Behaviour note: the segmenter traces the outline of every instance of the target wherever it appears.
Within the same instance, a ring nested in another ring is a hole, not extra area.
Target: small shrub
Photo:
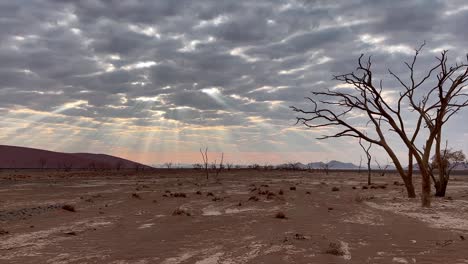
[[[224,199],[220,197],[215,197],[211,200],[216,202],[217,201],[223,201]]]
[[[142,198],[140,195],[136,193],[132,193],[132,198],[139,199],[141,200]]]
[[[8,235],[9,233],[10,232],[0,228],[0,236],[4,235]]]
[[[284,193],[282,189],[280,189],[278,193],[279,195],[283,195]]]
[[[202,195],[202,192],[201,191],[197,191],[196,194],[198,195]]]
[[[76,212],[75,207],[72,205],[66,204],[62,206],[62,209],[70,212]]]
[[[309,191],[307,191],[306,194],[309,195],[312,193]]]
[[[328,249],[324,252],[327,254],[329,254],[337,256],[344,256],[345,254],[345,253],[342,248],[340,244],[331,242],[329,245]]]
[[[275,218],[282,219],[286,219],[287,218],[285,214],[282,212],[278,212],[275,214]]]
[[[354,197],[354,201],[359,203],[370,200],[374,199],[375,197],[371,195],[361,195],[359,194]]]
[[[270,200],[274,198],[275,196],[276,198],[276,194],[272,192],[268,192],[267,197],[268,200]]]
[[[333,187],[331,190],[334,192],[341,190],[337,187]]]
[[[295,191],[296,189],[295,185],[294,187],[293,185],[291,188],[290,186],[290,190]]]
[[[368,186],[362,186],[362,189],[368,189]]]
[[[186,211],[187,210],[180,208],[178,208],[174,210],[172,214],[174,216],[180,216],[184,215],[187,216],[191,216],[190,212]]]
[[[174,193],[173,197],[185,198],[188,196],[184,193]]]
[[[259,201],[259,198],[256,196],[252,196],[247,200],[250,201]]]
[[[214,194],[212,192],[208,192],[206,196],[214,196]]]
[[[294,239],[299,240],[306,240],[306,237],[304,235],[297,233],[294,235]]]

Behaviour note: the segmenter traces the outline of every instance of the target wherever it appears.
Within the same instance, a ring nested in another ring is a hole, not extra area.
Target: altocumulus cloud
[[[352,71],[360,53],[372,53],[377,71],[383,75],[388,67],[399,73],[404,72],[401,62],[412,56],[413,50],[425,40],[428,44],[420,61],[421,69],[430,65],[440,49],[450,49],[451,59],[461,59],[466,51],[468,15],[468,5],[463,1],[421,0],[381,1],[361,0],[333,1],[307,0],[235,1],[204,0],[150,1],[67,1],[63,0],[0,1],[0,107],[2,130],[0,139],[3,144],[32,146],[65,151],[96,151],[117,154],[151,163],[170,160],[186,162],[193,161],[199,147],[209,145],[213,151],[226,151],[235,162],[278,162],[296,159],[303,161],[326,158],[356,161],[355,147],[352,140],[339,140],[332,142],[317,142],[313,138],[325,131],[308,131],[294,126],[294,115],[287,107],[291,105],[301,105],[309,91],[337,86],[331,79],[332,75]],[[468,129],[465,112],[461,112],[449,125],[446,133],[453,144],[468,151]],[[240,153],[254,153],[245,160]]]

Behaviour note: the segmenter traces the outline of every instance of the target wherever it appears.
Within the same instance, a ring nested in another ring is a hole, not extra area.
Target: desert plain
[[[399,176],[388,172],[384,177],[377,173],[373,176],[374,185],[368,186],[365,173],[331,171],[328,175],[319,171],[238,170],[224,171],[217,177],[212,173],[207,181],[204,171],[186,169],[126,171],[106,171],[4,170],[0,172],[0,263],[159,263],[163,264],[312,263],[468,263],[468,175],[455,175],[449,184],[447,198],[433,198],[432,208],[421,208],[419,200],[407,198]],[[419,187],[419,176],[415,175],[415,186]]]

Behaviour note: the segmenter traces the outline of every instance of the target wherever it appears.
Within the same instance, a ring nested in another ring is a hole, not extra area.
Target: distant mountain
[[[149,166],[125,159],[113,156],[103,154],[81,153],[64,153],[38,149],[13,146],[0,145],[0,168],[51,168],[55,169],[59,168],[68,169],[100,169],[107,168],[105,169],[121,167],[122,168],[134,168],[138,167],[143,168],[149,168]]]
[[[323,168],[327,163],[328,165],[329,169],[358,169],[360,168],[352,163],[349,163],[333,160],[329,162],[328,163],[320,162],[313,162],[306,165],[308,167],[314,169],[318,169]]]

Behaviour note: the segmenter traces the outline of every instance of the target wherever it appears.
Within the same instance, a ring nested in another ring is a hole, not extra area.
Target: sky
[[[372,55],[376,75],[387,81],[387,68],[405,75],[403,61],[409,60],[418,46],[427,41],[418,63],[418,72],[423,72],[436,62],[435,57],[444,49],[449,49],[449,61],[461,61],[468,51],[468,5],[467,1],[405,0],[388,1],[380,0],[255,0],[166,0],[110,1],[88,0],[79,1],[63,0],[0,0],[0,144],[24,146],[66,152],[88,152],[112,154],[150,164],[169,162],[190,164],[201,161],[200,148],[208,147],[211,160],[219,158],[219,153],[224,152],[226,162],[270,164],[298,161],[303,162],[337,160],[358,163],[362,154],[356,139],[346,138],[320,141],[315,138],[328,132],[324,129],[311,130],[294,124],[296,115],[289,107],[293,105],[307,107],[304,97],[317,90],[340,88],[340,83],[332,80],[333,75],[354,71],[360,53]],[[451,147],[468,152],[468,110],[464,110],[450,120],[443,132]],[[383,83],[389,100],[398,92],[397,84],[388,81]],[[374,155],[382,164],[387,160],[384,151],[374,147]],[[398,155],[404,156],[407,150],[392,138]]]

